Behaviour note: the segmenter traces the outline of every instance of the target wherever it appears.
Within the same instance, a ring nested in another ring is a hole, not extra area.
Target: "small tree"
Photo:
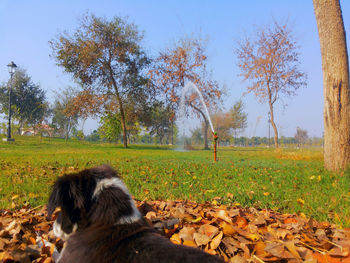
[[[52,108],[52,125],[64,136],[67,141],[73,128],[77,127],[78,121],[78,114],[72,114],[71,107],[73,107],[73,99],[76,93],[76,91],[71,87],[67,87],[67,88],[56,93],[56,99]]]
[[[108,140],[108,142],[117,142],[120,137],[120,135],[122,131],[120,117],[118,114],[108,112],[103,116],[101,118],[100,123],[101,125],[98,130],[100,137]]]
[[[307,130],[304,130],[299,127],[297,127],[296,130],[296,134],[294,136],[295,139],[299,147],[300,147],[305,144],[308,138],[308,134]]]
[[[160,143],[163,144],[165,139],[169,133],[171,126],[171,119],[170,115],[172,114],[168,107],[164,107],[164,103],[160,102],[155,102],[148,110],[149,112],[147,121],[145,123],[148,127],[151,136],[156,135],[159,139]]]
[[[247,89],[247,93],[253,92],[261,103],[268,103],[271,116],[271,124],[273,128],[275,136],[274,137],[275,147],[278,148],[278,131],[275,121],[274,108],[275,104],[283,95],[288,96],[296,95],[296,89],[306,86],[306,74],[299,70],[299,56],[298,47],[291,30],[285,25],[279,25],[276,21],[271,26],[264,29],[257,30],[255,37],[239,42],[235,52],[237,56],[237,62],[241,72],[240,76],[246,81],[251,82]]]
[[[197,128],[191,131],[191,142],[192,140],[195,145],[200,145],[203,141],[203,135],[202,137],[203,133],[202,130],[199,128]]]
[[[230,110],[232,121],[231,128],[235,139],[237,137],[238,133],[245,131],[244,130],[247,126],[247,113],[244,112],[244,104],[242,100],[240,100],[236,102]]]
[[[226,112],[219,111],[212,115],[212,118],[213,124],[216,128],[215,132],[216,131],[219,137],[218,138],[219,142],[227,142],[231,140],[232,136],[232,135],[231,131],[233,122],[232,121],[232,117],[230,113]]]

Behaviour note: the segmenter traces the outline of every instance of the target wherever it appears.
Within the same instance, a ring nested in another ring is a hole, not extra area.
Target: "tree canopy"
[[[234,50],[237,56],[237,64],[241,71],[240,75],[244,81],[249,82],[247,89],[247,93],[253,93],[261,103],[268,103],[269,109],[271,116],[271,124],[274,130],[275,136],[275,147],[278,148],[278,133],[274,115],[274,104],[284,96],[291,96],[296,95],[296,90],[306,86],[306,74],[300,70],[299,66],[300,62],[299,59],[300,55],[298,51],[299,48],[290,28],[285,24],[280,24],[275,21],[272,25],[257,30],[253,36],[238,43],[238,47]]]
[[[10,83],[6,84],[0,86],[0,98],[1,112],[6,113],[8,112],[8,91],[9,85],[11,85],[12,91],[12,106],[11,108],[13,113],[12,115],[19,123],[20,128],[25,124],[34,125],[41,121],[48,107],[46,100],[45,91],[41,89],[39,85],[34,83],[31,78],[24,69],[18,68],[13,77],[13,81],[12,86]]]
[[[82,87],[91,87],[96,91],[109,96],[117,102],[121,120],[124,147],[127,147],[127,120],[130,114],[124,110],[130,96],[134,99],[133,103],[139,102],[144,103],[150,95],[152,90],[148,84],[148,80],[144,74],[144,70],[150,61],[141,47],[140,43],[143,37],[135,25],[119,17],[114,17],[110,20],[92,15],[86,15],[81,21],[80,26],[75,30],[74,34],[62,33],[50,42],[53,52],[53,56],[56,60],[58,65],[64,68],[66,72],[73,74],[74,78],[82,83]]]
[[[174,46],[162,51],[156,59],[153,67],[150,71],[151,78],[154,82],[165,98],[165,102],[170,105],[172,111],[171,120],[172,124],[175,120],[175,112],[179,109],[182,90],[186,83],[190,81],[196,85],[202,94],[205,103],[207,107],[216,105],[216,103],[220,101],[223,90],[216,81],[212,80],[210,73],[207,68],[207,59],[205,47],[205,42],[201,38],[187,37],[179,40]],[[208,125],[208,121],[200,98],[196,92],[192,91],[186,98],[186,111],[187,115],[191,112],[197,116],[202,117],[206,125],[204,133],[205,148],[208,149],[207,135]],[[193,111],[188,111],[189,108]]]

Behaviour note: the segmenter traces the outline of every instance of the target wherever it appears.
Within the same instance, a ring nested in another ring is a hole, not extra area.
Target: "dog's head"
[[[93,225],[108,225],[133,223],[141,219],[141,215],[135,206],[127,188],[114,170],[106,165],[84,170],[78,173],[68,174],[58,178],[53,187],[47,206],[49,216],[51,217],[56,208],[60,208],[54,226],[54,231],[55,235],[65,240],[73,233]]]

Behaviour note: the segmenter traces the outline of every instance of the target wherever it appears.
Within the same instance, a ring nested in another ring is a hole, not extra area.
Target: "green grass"
[[[218,204],[249,206],[268,208],[287,213],[303,213],[318,220],[334,222],[339,226],[350,227],[350,171],[339,173],[333,173],[323,170],[322,149],[299,150],[283,149],[277,152],[272,149],[260,148],[219,148],[219,162],[213,163],[213,151],[202,151],[180,152],[167,147],[157,146],[132,146],[128,149],[122,149],[120,145],[91,143],[71,141],[67,143],[63,140],[55,139],[44,139],[40,142],[39,138],[29,137],[16,137],[16,141],[12,143],[0,142],[0,208],[12,208],[27,204],[34,206],[44,204],[48,197],[51,186],[57,176],[89,167],[106,163],[118,169],[125,182],[136,199],[188,199],[201,202],[217,200]]]

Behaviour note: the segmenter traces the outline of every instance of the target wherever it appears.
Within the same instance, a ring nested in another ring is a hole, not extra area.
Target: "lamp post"
[[[13,137],[12,139],[11,136],[11,97],[13,82],[13,76],[17,67],[17,66],[13,61],[7,65],[10,75],[9,95],[9,106],[8,121],[8,125],[7,138],[2,139],[5,141],[14,141]]]

